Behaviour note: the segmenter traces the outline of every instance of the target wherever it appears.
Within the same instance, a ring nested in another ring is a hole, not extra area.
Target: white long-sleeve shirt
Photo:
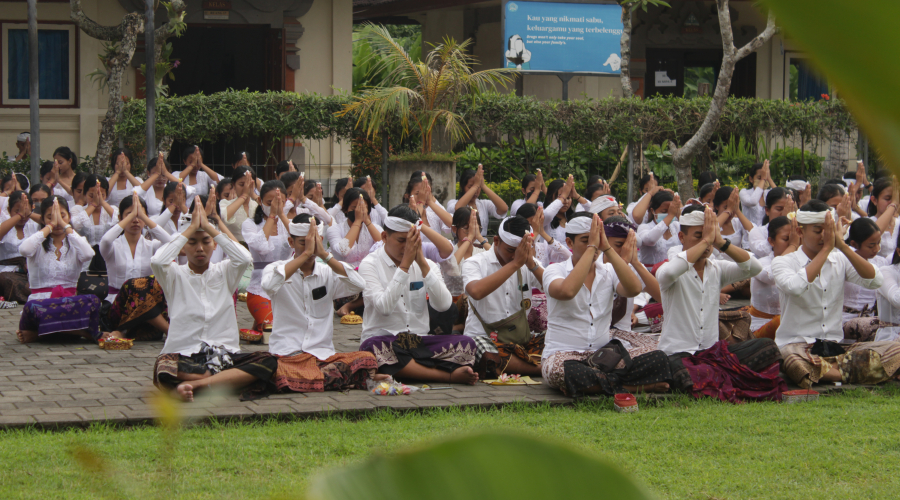
[[[566,301],[554,299],[550,294],[546,296],[548,310],[547,329],[542,359],[546,359],[556,352],[572,351],[581,352],[592,352],[607,344],[610,339],[610,327],[614,300],[619,279],[612,265],[608,263],[603,263],[598,259],[594,264],[596,271],[590,292],[582,283],[575,298]],[[543,278],[548,290],[553,282],[565,279],[572,271],[574,267],[571,258],[567,261],[551,265],[544,271]]]
[[[866,288],[849,281],[844,282],[844,297],[843,306],[861,311],[866,308],[870,311],[874,310],[877,300],[877,290]],[[891,259],[877,255],[868,261],[877,268],[882,268],[890,265]],[[858,317],[859,314],[842,312],[842,320],[845,322]]]
[[[201,169],[196,170],[196,182],[191,184],[191,176],[189,175],[184,179],[183,184],[187,187],[194,189],[196,195],[208,196],[211,187],[216,184],[206,172]],[[179,177],[182,171],[177,171],[172,174],[177,177]]]
[[[500,214],[492,201],[485,199],[477,199],[476,204],[482,235],[483,236],[487,236],[488,227],[491,217],[501,219],[506,217],[506,213]],[[456,210],[457,199],[451,199],[446,204],[447,211],[452,215]],[[545,208],[545,221],[549,219]]]
[[[878,255],[879,256],[891,259],[897,247],[897,238],[900,233],[900,218],[895,218],[893,222],[893,232],[883,231],[881,237],[881,246]],[[869,218],[877,222],[877,216],[872,216]]]
[[[346,262],[353,267],[358,267],[363,260],[378,247],[369,230],[366,226],[361,226],[358,238],[355,244],[351,247],[350,242],[346,237],[350,229],[350,224],[349,220],[345,220],[341,224],[330,226],[326,232],[326,238],[334,257],[343,262]],[[383,232],[383,229],[376,224],[375,231],[379,233]]]
[[[879,317],[881,321],[900,324],[900,264],[896,265],[888,265],[881,267],[880,271],[883,277],[883,283],[877,291],[877,302]]]
[[[643,219],[640,221],[635,221],[634,218],[633,213],[636,206],[643,198],[649,195],[649,193],[644,193],[637,201],[631,202],[627,205],[626,210],[626,214],[628,219],[633,223],[640,225],[650,222],[649,217],[649,210],[645,211]]]
[[[253,219],[246,219],[242,225],[242,232],[253,259],[253,269],[250,282],[247,287],[247,292],[268,299],[272,299],[265,292],[261,282],[264,268],[269,264],[287,259],[294,253],[288,242],[288,230],[284,226],[280,219],[276,219],[277,233],[266,238],[263,228],[266,223],[265,219],[257,225]]]
[[[249,218],[254,217],[257,206],[256,202],[252,200],[248,200],[249,213],[245,210],[243,204],[238,208],[230,219],[227,218],[227,208],[233,203],[239,203],[240,197],[233,200],[219,200],[220,216],[225,225],[238,241],[246,241],[241,232],[243,222]]]
[[[639,258],[640,262],[649,268],[657,263],[667,259],[667,253],[668,249],[681,244],[679,240],[678,233],[680,229],[680,224],[676,217],[672,221],[668,226],[663,221],[659,222],[652,221],[645,224],[641,224],[638,228],[637,235],[641,240],[641,244],[639,248]],[[668,228],[671,237],[666,240],[664,234]]]
[[[419,335],[427,335],[430,330],[429,317],[427,303],[438,312],[446,311],[452,305],[452,296],[443,281],[438,265],[428,260],[429,272],[424,278],[417,263],[413,262],[407,273],[397,267],[382,246],[365,258],[359,266],[359,273],[366,283],[363,295],[365,305],[361,338],[362,342],[373,336],[394,335],[403,332],[407,332]]]
[[[520,310],[522,298],[531,301],[533,288],[543,289],[540,281],[523,266],[519,271],[522,276],[522,289],[519,288],[517,277],[515,273],[495,290],[480,300],[476,300],[470,296],[468,298],[470,306],[476,309],[486,323],[493,323],[509,317]],[[471,283],[485,278],[497,272],[503,267],[499,262],[495,253],[496,245],[488,251],[483,252],[464,261],[461,267],[464,289]],[[488,335],[478,318],[470,311],[466,319],[464,334],[471,337]]]
[[[611,325],[611,328],[615,328],[620,330],[629,331],[632,329],[632,318],[631,316],[633,312],[636,297],[629,297],[626,301],[626,311],[618,323]],[[645,291],[645,284],[643,280],[631,264],[628,265],[641,282],[641,286],[642,292]]]
[[[73,288],[77,286],[77,282],[83,266],[93,258],[94,250],[84,237],[75,232],[67,235],[60,250],[61,255],[58,260],[55,253],[55,245],[50,244],[50,251],[45,251],[42,245],[45,239],[43,233],[38,231],[22,241],[19,247],[19,251],[22,256],[26,257],[28,270],[29,285],[32,290],[61,286],[65,288]],[[42,293],[32,293],[27,300],[50,298],[50,291]]]
[[[23,237],[18,239],[18,233],[16,227],[11,228],[9,232],[0,240],[0,260],[12,259],[20,257],[19,246],[23,241],[41,229],[41,228],[34,220],[28,219],[23,227]],[[0,272],[15,272],[19,266],[0,266]],[[11,217],[4,211],[0,213],[0,224]]]
[[[170,327],[161,354],[176,353],[187,356],[199,352],[202,342],[214,346],[222,346],[230,353],[240,353],[239,334],[234,303],[232,297],[246,268],[252,263],[252,257],[249,251],[220,232],[215,238],[216,243],[223,247],[229,259],[209,266],[203,274],[196,274],[186,265],[179,265],[173,262],[189,239],[180,234],[158,250],[151,260],[151,267],[167,299]]]
[[[113,207],[113,212],[111,216],[103,207],[99,207],[94,210],[100,212],[99,223],[95,224],[93,214],[90,215],[83,209],[77,211],[73,210],[71,214],[71,225],[76,232],[85,237],[92,246],[99,245],[102,238],[111,227],[118,224],[119,220],[117,207]]]
[[[119,224],[116,224],[108,230],[99,243],[101,254],[106,262],[109,288],[120,289],[126,280],[152,275],[151,259],[158,248],[173,238],[158,225],[148,232],[155,238],[152,240],[142,237],[138,240],[133,256],[129,244],[125,237],[119,237],[125,232]],[[106,300],[110,302],[114,301],[117,294],[110,292]]]
[[[765,207],[760,205],[760,199],[765,197],[768,193],[770,189],[756,188],[746,188],[740,190],[739,195],[741,202],[742,213],[756,226],[761,226],[765,215]]]
[[[774,251],[771,245],[768,241],[768,224],[754,227],[750,232],[748,238],[749,242],[749,247],[754,256],[760,259],[767,256],[771,256],[774,257]]]
[[[140,186],[136,186],[134,190],[142,200],[143,199],[147,205],[147,214],[151,217],[158,215],[165,209],[165,200],[158,199],[156,195],[157,188],[161,193],[165,188],[158,188],[152,184],[146,192]],[[185,185],[185,199],[190,201],[197,194],[195,189],[193,187]],[[188,205],[191,203],[187,201]]]
[[[711,259],[706,260],[702,281],[694,266],[687,259],[687,252],[683,251],[657,270],[656,276],[660,286],[664,315],[659,349],[669,355],[681,352],[688,352],[692,353],[709,348],[719,340],[718,320],[719,306],[719,295],[721,288],[728,284],[755,276],[763,269],[761,265],[752,255],[747,262],[740,263]]]
[[[315,262],[312,274],[305,276],[299,269],[287,280],[285,267],[291,260],[284,260],[267,265],[264,270],[261,282],[266,295],[271,298],[273,314],[273,328],[269,343],[269,353],[284,356],[300,351],[311,354],[321,361],[335,354],[333,342],[333,299],[347,297],[362,291],[366,284],[362,277],[347,264],[342,263],[347,276],[342,276],[334,272],[327,264]]]
[[[758,259],[762,267],[762,271],[751,279],[751,305],[756,309],[767,314],[776,315],[780,315],[780,300],[771,266],[774,255],[768,255]],[[769,319],[755,317],[751,316],[751,331],[756,331],[767,323]]]
[[[107,202],[114,207],[118,207],[123,199],[131,195],[134,191],[134,187],[126,177],[125,180],[125,189],[117,189],[118,180],[114,185],[111,181],[107,198]],[[110,182],[111,177],[106,179]],[[121,178],[125,176],[120,176]]]
[[[779,292],[781,308],[781,322],[776,334],[776,342],[779,347],[798,342],[812,343],[817,339],[836,341],[843,339],[842,310],[844,295],[844,282],[849,281],[870,289],[877,289],[883,282],[883,275],[875,265],[875,276],[871,279],[862,279],[843,252],[835,250],[831,252],[823,265],[820,273],[812,282],[808,281],[805,267],[812,261],[801,248],[793,253],[776,257],[772,264],[772,270]]]

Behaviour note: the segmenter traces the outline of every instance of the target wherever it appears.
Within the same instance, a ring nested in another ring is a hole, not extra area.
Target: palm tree
[[[367,23],[356,34],[357,38],[366,41],[373,51],[370,57],[372,72],[383,72],[387,75],[379,86],[366,89],[357,94],[338,114],[342,116],[353,113],[358,115],[357,126],[363,127],[368,137],[376,136],[387,123],[399,123],[404,137],[409,135],[411,129],[418,129],[422,138],[422,153],[431,153],[433,135],[438,125],[442,125],[453,141],[460,141],[468,137],[468,129],[461,115],[455,111],[459,102],[464,95],[481,93],[512,82],[516,70],[503,68],[473,72],[471,67],[478,61],[466,52],[472,43],[470,39],[458,44],[453,38],[446,38],[427,54],[425,61],[414,61],[398,42],[394,40],[383,26]]]

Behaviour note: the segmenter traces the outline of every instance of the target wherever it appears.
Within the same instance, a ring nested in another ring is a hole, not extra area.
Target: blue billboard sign
[[[621,59],[620,40],[623,28],[621,17],[623,8],[616,4],[563,3],[509,0],[503,6],[504,21],[504,67],[518,69],[524,72],[584,73],[620,75]]]

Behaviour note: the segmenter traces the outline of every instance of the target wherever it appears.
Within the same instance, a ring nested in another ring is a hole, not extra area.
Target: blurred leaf
[[[543,500],[558,498],[567,500],[609,498],[622,500],[654,498],[613,465],[558,444],[511,434],[491,433],[457,439],[389,457],[374,457],[363,463],[332,471],[312,481],[307,498],[318,500],[338,500],[361,499],[371,500],[490,499]]]
[[[846,101],[854,116],[894,170],[900,168],[900,72],[895,53],[900,44],[900,33],[895,25],[900,17],[900,1],[796,0],[763,0],[764,4],[775,12],[777,23],[785,29],[790,39],[797,42],[820,69],[838,89],[840,97]]]

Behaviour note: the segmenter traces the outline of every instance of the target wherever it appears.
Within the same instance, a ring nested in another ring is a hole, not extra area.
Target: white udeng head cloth
[[[826,214],[830,212],[832,213],[833,220],[837,220],[834,208],[827,211],[817,212],[805,211],[801,210],[796,213],[796,219],[799,225],[814,224],[821,224],[825,222]]]
[[[804,191],[809,184],[808,182],[801,180],[791,180],[786,183],[786,187],[793,189],[796,191]]]
[[[618,207],[619,205],[617,201],[613,196],[604,195],[599,197],[592,201],[589,212],[597,214],[612,207]]]
[[[517,236],[506,231],[505,232],[504,226],[506,222],[511,219],[508,217],[501,221],[498,231],[498,235],[503,242],[510,246],[516,247],[522,242],[522,237]]]
[[[421,225],[421,220],[414,224],[405,219],[397,217],[391,216],[385,217],[385,227],[393,231],[400,232],[408,232],[411,227]]]
[[[689,213],[681,215],[679,221],[681,226],[703,226],[705,222],[705,210],[696,210]]]
[[[289,223],[289,235],[296,237],[306,237],[308,234],[311,223]],[[326,228],[324,224],[317,224],[317,230],[320,235],[324,237],[324,233]]]
[[[565,232],[568,234],[578,235],[585,234],[590,232],[593,220],[593,216],[589,217],[576,217],[569,221],[568,222],[565,228]]]
[[[30,137],[30,133],[23,132],[23,133],[18,134],[17,137],[16,141],[19,142],[26,142]]]

